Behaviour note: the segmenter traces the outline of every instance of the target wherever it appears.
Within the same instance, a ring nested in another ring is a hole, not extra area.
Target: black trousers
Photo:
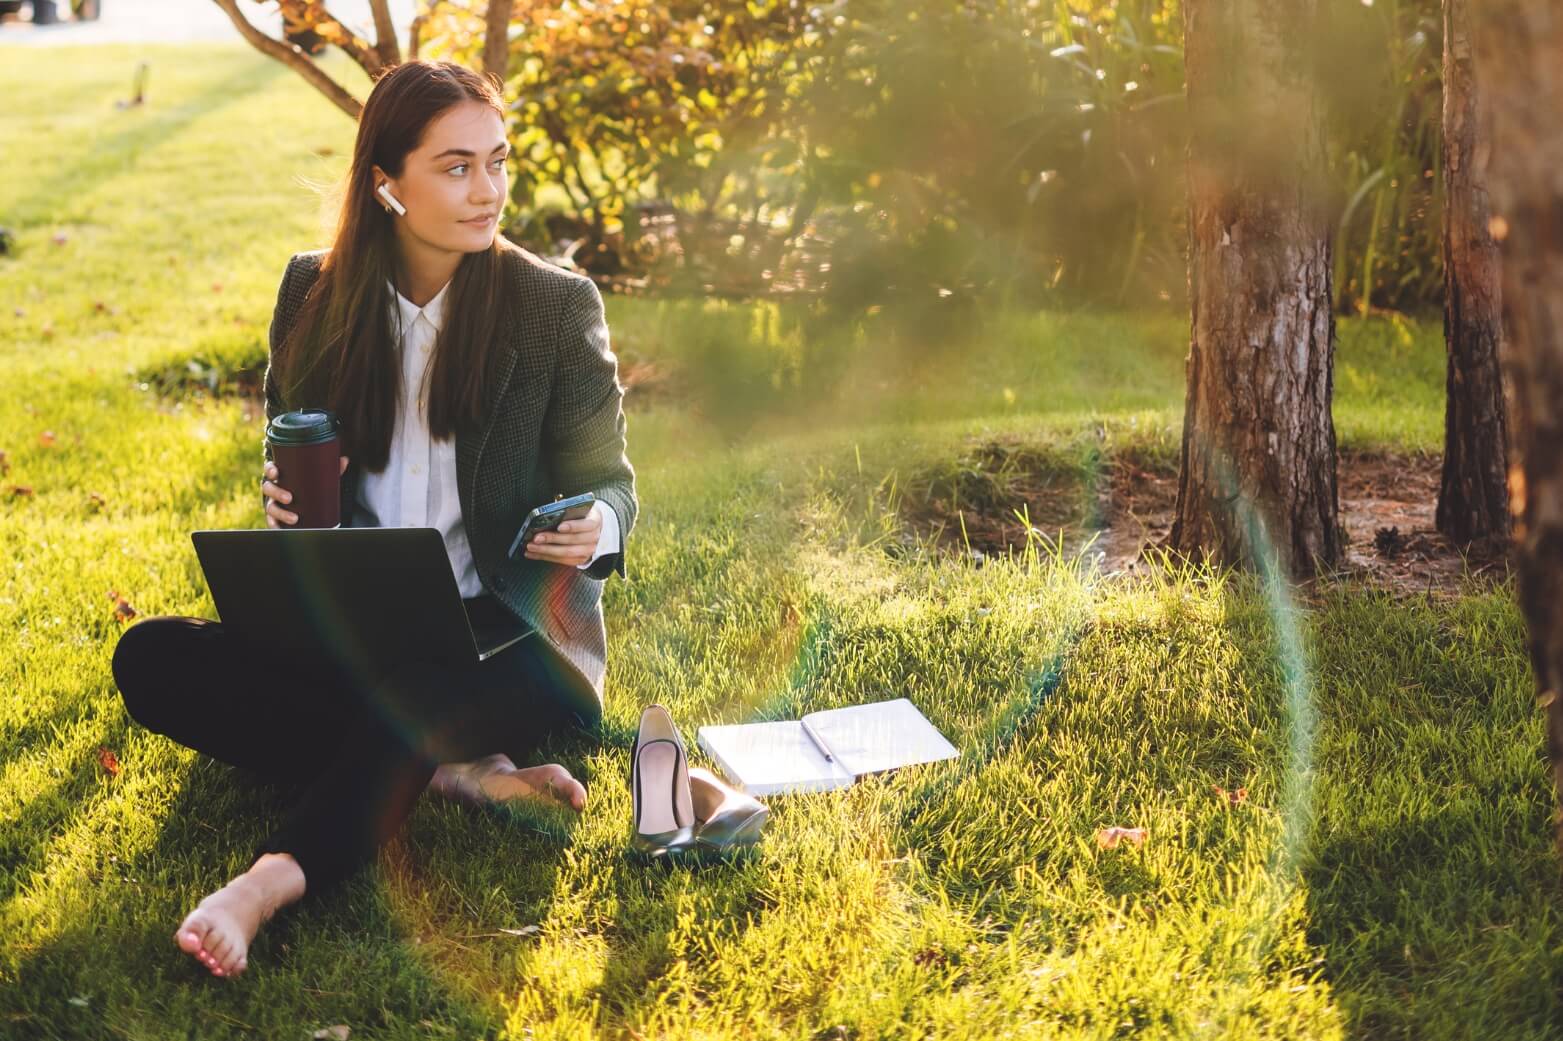
[[[302,867],[309,897],[326,893],[373,858],[379,846],[400,828],[440,762],[464,761],[503,751],[521,764],[549,738],[596,731],[602,713],[595,694],[536,632],[485,661],[459,665],[417,661],[359,677],[325,656],[291,661],[249,644],[214,620],[170,616],[145,619],[122,634],[113,653],[112,671],[129,715],[142,725],[213,758],[304,791],[284,822],[254,852],[288,852]],[[486,595],[466,604],[478,612],[506,610]]]

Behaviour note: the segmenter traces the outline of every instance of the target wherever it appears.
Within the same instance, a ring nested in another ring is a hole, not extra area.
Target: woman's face
[[[476,252],[489,248],[497,229],[497,220],[508,191],[507,159],[509,151],[501,118],[489,105],[467,100],[445,111],[430,123],[419,146],[407,155],[400,178],[388,178],[377,165],[373,169],[376,187],[383,182],[406,210],[405,215],[391,213],[399,237],[410,247],[455,252]],[[376,202],[383,205],[385,200],[376,193]]]

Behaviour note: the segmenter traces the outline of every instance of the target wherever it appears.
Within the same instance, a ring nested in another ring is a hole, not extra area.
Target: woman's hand
[[[578,520],[563,521],[556,530],[540,532],[526,542],[525,558],[579,567],[590,561],[595,552],[602,528],[602,502],[594,502],[587,516]]]
[[[273,461],[267,461],[264,466],[261,487],[263,494],[266,498],[265,511],[267,515],[267,526],[271,528],[296,524],[298,519],[297,514],[283,509],[280,504],[291,503],[292,493],[274,483],[279,473]],[[347,456],[339,456],[339,477],[345,472],[349,461]]]

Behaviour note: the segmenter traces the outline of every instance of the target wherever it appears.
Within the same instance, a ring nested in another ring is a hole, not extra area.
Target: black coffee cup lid
[[[326,442],[339,436],[340,423],[334,413],[320,409],[305,409],[286,412],[275,417],[267,424],[266,437],[272,444],[289,445],[304,445]]]

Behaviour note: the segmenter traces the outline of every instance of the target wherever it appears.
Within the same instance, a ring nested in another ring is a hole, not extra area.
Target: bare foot
[[[476,805],[502,803],[516,799],[546,798],[571,807],[578,812],[585,807],[586,789],[565,768],[555,763],[518,769],[506,755],[496,754],[468,763],[442,764],[431,781],[430,789],[448,798]]]
[[[247,967],[247,950],[260,926],[281,907],[300,898],[305,890],[304,874],[296,862],[289,854],[263,854],[251,869],[205,899],[184,919],[175,935],[177,945],[208,968],[214,975],[222,977],[237,975]]]

